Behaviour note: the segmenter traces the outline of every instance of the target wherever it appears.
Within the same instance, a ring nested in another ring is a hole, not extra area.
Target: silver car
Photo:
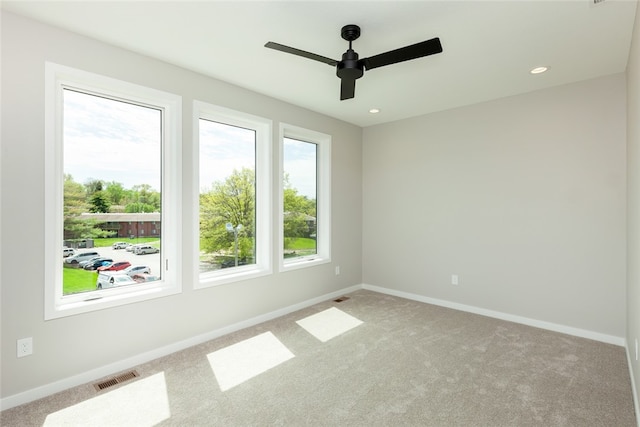
[[[160,250],[159,249],[149,245],[142,245],[144,246],[137,247],[134,251],[135,254],[140,255],[148,254],[152,254],[160,252]]]
[[[72,256],[70,256],[64,259],[65,264],[66,263],[73,264],[77,264],[81,262],[82,261],[86,261],[94,257],[96,257],[100,256],[100,254],[94,251],[87,251],[89,252],[84,252],[78,253]]]
[[[149,266],[143,265],[133,265],[123,270],[124,273],[132,277],[136,274],[150,274],[151,270]]]

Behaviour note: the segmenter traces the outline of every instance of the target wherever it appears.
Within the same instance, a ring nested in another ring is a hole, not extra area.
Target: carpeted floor
[[[261,426],[266,425],[307,426],[637,426],[624,348],[363,290],[355,292],[342,302],[329,301],[194,347],[134,368],[141,376],[98,392],[91,383],[0,413],[1,426],[56,425],[101,426]]]

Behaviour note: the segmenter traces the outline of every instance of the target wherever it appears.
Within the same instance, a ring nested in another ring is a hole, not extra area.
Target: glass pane
[[[256,233],[255,226],[255,195],[256,131],[203,119],[199,119],[199,130],[200,211],[199,268],[201,273],[232,267],[255,264]]]
[[[284,224],[284,258],[293,258],[317,254],[317,144],[288,138],[285,138],[283,144],[284,194],[284,204],[283,208]]]
[[[63,133],[64,191],[63,199],[64,241],[63,295],[135,284],[141,282],[159,280],[161,276],[161,182],[162,112],[157,109],[66,89],[64,93]]]

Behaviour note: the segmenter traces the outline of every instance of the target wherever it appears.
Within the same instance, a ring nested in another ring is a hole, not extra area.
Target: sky
[[[247,129],[206,120],[200,120],[200,192],[211,188],[214,182],[222,181],[236,169],[239,170],[243,167],[255,170],[255,131]],[[298,190],[298,194],[304,195],[312,199],[316,199],[316,159],[316,145],[309,143],[284,138],[284,171],[289,177],[290,184]]]
[[[160,191],[161,149],[161,114],[160,110],[112,100],[65,89],[64,100],[64,173],[72,175],[75,181],[83,184],[92,179],[98,179],[109,182],[114,181],[122,183],[125,188],[130,189],[133,185],[148,184],[156,190]]]
[[[244,168],[255,170],[255,134],[254,130],[223,124],[208,120],[200,119],[199,124],[200,131],[199,138],[199,153],[200,163],[199,167],[200,179],[200,191],[204,192],[212,188],[214,182],[222,182],[235,171]]]
[[[147,184],[160,192],[161,164],[161,114],[160,110],[99,97],[65,89],[64,103],[64,173],[72,175],[75,181],[83,184],[92,179],[121,183],[128,190],[135,185]],[[253,130],[218,123],[200,119],[200,191],[210,188],[215,181],[222,181],[234,171],[247,167],[255,170],[255,134]],[[316,199],[315,145],[284,138],[284,168],[292,187],[297,189],[299,194]]]
[[[284,150],[283,154],[284,172],[288,176],[289,182],[293,188],[298,189],[298,194],[307,196],[310,199],[316,199],[317,149],[317,145],[315,144],[288,138],[284,138]]]

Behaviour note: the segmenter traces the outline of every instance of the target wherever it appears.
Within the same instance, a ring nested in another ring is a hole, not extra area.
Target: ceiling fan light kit
[[[363,76],[364,71],[380,67],[439,53],[443,51],[439,38],[435,38],[359,60],[359,54],[352,49],[352,42],[360,37],[361,31],[359,26],[351,24],[343,27],[341,31],[341,37],[349,42],[349,48],[342,56],[342,60],[338,61],[313,53],[273,42],[266,43],[265,47],[325,63],[336,68],[336,74],[341,80],[340,100],[352,99],[355,95],[355,81]]]

